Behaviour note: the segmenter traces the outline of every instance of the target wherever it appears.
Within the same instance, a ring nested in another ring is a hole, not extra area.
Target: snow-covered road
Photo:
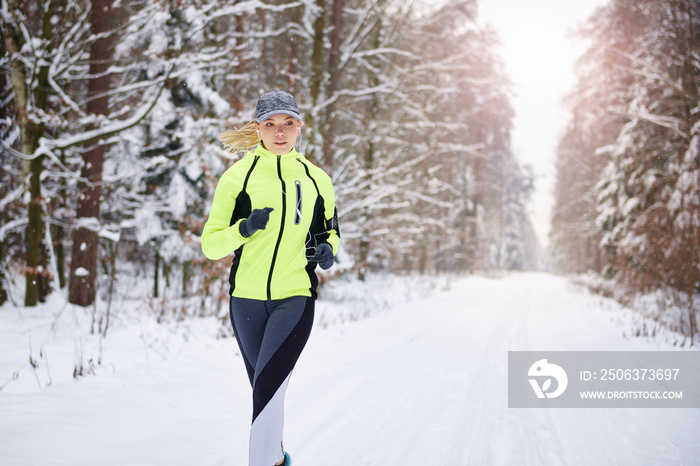
[[[624,339],[617,306],[570,285],[565,279],[545,274],[527,273],[498,278],[470,277],[452,281],[450,289],[381,313],[369,319],[315,329],[294,374],[287,393],[287,417],[285,447],[292,453],[294,466],[361,465],[402,466],[535,465],[700,465],[700,409],[508,409],[507,404],[507,358],[509,350],[636,350],[671,349],[637,339]],[[175,358],[141,363],[110,373],[57,383],[39,393],[0,393],[0,465],[245,465],[251,392],[233,339],[199,341],[195,338]]]

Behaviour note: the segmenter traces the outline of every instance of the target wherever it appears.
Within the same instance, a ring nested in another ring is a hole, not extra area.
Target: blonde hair
[[[227,131],[223,133],[219,137],[223,144],[223,147],[233,154],[257,145],[260,141],[257,131],[255,121],[252,121],[242,127]]]

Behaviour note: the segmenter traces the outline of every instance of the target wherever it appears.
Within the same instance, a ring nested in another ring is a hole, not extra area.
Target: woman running
[[[326,270],[333,265],[340,239],[333,187],[329,176],[294,149],[302,124],[300,112],[292,95],[281,91],[272,91],[261,96],[256,105],[254,121],[241,128],[222,133],[221,140],[232,153],[256,146],[226,171],[219,180],[202,236],[202,251],[208,259],[216,260],[234,253],[230,276],[230,319],[253,390],[253,417],[250,435],[249,466],[291,465],[290,459],[282,444],[285,392],[293,368],[307,341],[312,327],[318,279],[314,271],[317,264]]]

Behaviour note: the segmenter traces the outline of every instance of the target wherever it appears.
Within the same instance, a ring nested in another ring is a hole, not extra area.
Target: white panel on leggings
[[[284,458],[284,453],[282,450],[282,442],[284,418],[284,400],[287,387],[291,374],[290,373],[275,393],[271,399],[256,418],[251,427],[250,444],[249,466],[270,466]]]

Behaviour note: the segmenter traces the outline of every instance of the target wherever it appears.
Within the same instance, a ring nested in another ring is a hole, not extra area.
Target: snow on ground
[[[696,409],[508,409],[507,404],[507,351],[512,350],[636,350],[675,349],[672,338],[657,335],[655,339],[630,339],[621,317],[628,312],[615,303],[572,286],[567,279],[546,274],[526,273],[494,278],[474,276],[451,280],[434,289],[408,281],[384,284],[386,291],[354,285],[362,300],[341,301],[330,292],[318,303],[317,324],[295,371],[287,393],[286,449],[292,454],[295,466],[360,465],[404,466],[535,465],[696,465],[700,456],[700,412]],[[0,465],[245,465],[251,406],[248,379],[233,338],[215,338],[220,324],[212,317],[158,325],[148,319],[122,318],[106,340],[85,337],[85,317],[78,311],[52,303],[39,309],[0,308]],[[97,374],[73,379],[71,370],[77,360]],[[358,307],[358,302],[385,309],[367,316]],[[388,307],[394,301],[396,293],[403,295],[403,303]],[[28,362],[30,353],[36,369]]]

